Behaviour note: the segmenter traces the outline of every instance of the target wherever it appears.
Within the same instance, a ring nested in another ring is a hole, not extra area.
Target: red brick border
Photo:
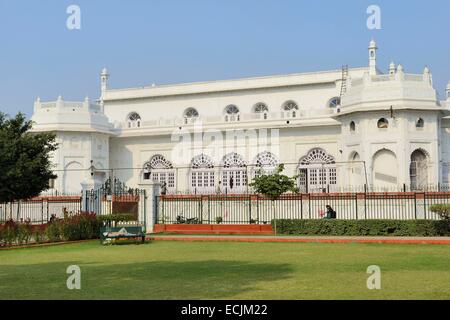
[[[229,236],[225,237],[215,236],[194,236],[190,237],[186,236],[156,236],[148,236],[146,240],[163,241],[175,241],[198,242],[196,241],[205,242],[245,242],[268,243],[333,243],[337,244],[360,243],[392,244],[427,244],[450,245],[450,238],[442,239],[433,239],[419,238],[415,239],[395,238],[372,238],[362,239],[340,238],[321,238],[319,237],[309,238],[269,237],[237,237]]]

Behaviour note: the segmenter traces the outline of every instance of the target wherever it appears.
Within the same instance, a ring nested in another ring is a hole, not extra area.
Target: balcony
[[[212,116],[208,117],[190,118],[157,119],[153,120],[140,121],[139,126],[133,125],[131,127],[127,121],[119,122],[115,122],[114,129],[120,131],[128,131],[148,129],[169,128],[187,126],[191,126],[197,123],[202,123],[202,125],[212,126],[235,125],[237,124],[246,125],[270,123],[273,124],[277,122],[284,123],[288,120],[293,121],[318,120],[323,119],[331,119],[331,116],[335,114],[335,110],[330,108],[326,109],[318,109],[300,110],[285,112],[281,111],[277,112],[258,113],[238,114],[233,116],[227,115]]]

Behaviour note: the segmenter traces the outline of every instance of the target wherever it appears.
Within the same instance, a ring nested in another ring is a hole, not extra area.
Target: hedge
[[[441,220],[437,221],[429,220],[277,220],[277,233],[289,235],[309,235],[332,236],[418,236],[422,237],[443,236],[450,236],[450,220]],[[274,226],[274,220],[271,225]]]

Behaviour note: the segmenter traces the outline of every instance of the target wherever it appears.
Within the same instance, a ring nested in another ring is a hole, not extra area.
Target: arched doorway
[[[428,184],[428,158],[426,153],[421,149],[417,149],[411,154],[410,171],[410,184],[411,190],[425,190]]]
[[[320,148],[316,148],[309,151],[308,154],[300,159],[298,168],[299,172],[299,188],[301,192],[306,192],[311,193],[332,191],[337,185],[337,171],[335,158],[324,150]]]
[[[215,187],[215,177],[214,164],[211,158],[205,154],[201,154],[194,157],[191,162],[190,179],[190,192],[194,194],[212,194],[216,192]]]
[[[221,182],[221,186],[222,192],[227,193],[243,193],[247,191],[247,166],[243,157],[235,152],[233,152],[224,156],[222,161]]]
[[[390,150],[386,149],[382,149],[375,153],[373,157],[372,176],[373,180],[373,184],[375,188],[393,189],[398,186],[398,170],[397,159],[395,153]]]
[[[157,154],[152,157],[148,163],[144,164],[143,177],[144,180],[150,180],[154,182],[158,182],[165,186],[166,190],[165,191],[170,193],[175,192],[176,179],[175,178],[175,170],[171,162],[166,159],[163,155]]]

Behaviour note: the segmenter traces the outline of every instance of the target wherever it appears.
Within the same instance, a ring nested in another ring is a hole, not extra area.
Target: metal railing
[[[74,194],[67,194],[55,196],[47,195],[30,199],[0,204],[0,223],[12,219],[16,221],[29,221],[34,224],[41,223],[45,223],[49,221],[52,215],[56,216],[58,218],[64,217],[64,213],[77,213],[81,211],[81,193]]]
[[[259,195],[166,195],[157,197],[157,202],[156,224],[165,224],[270,224],[273,219],[322,219],[326,214],[326,206],[330,205],[337,213],[337,219],[359,220],[376,219],[401,220],[439,220],[439,216],[429,210],[432,204],[450,204],[450,192],[431,192],[353,193],[309,194],[292,194],[284,195],[279,199],[274,201]]]

